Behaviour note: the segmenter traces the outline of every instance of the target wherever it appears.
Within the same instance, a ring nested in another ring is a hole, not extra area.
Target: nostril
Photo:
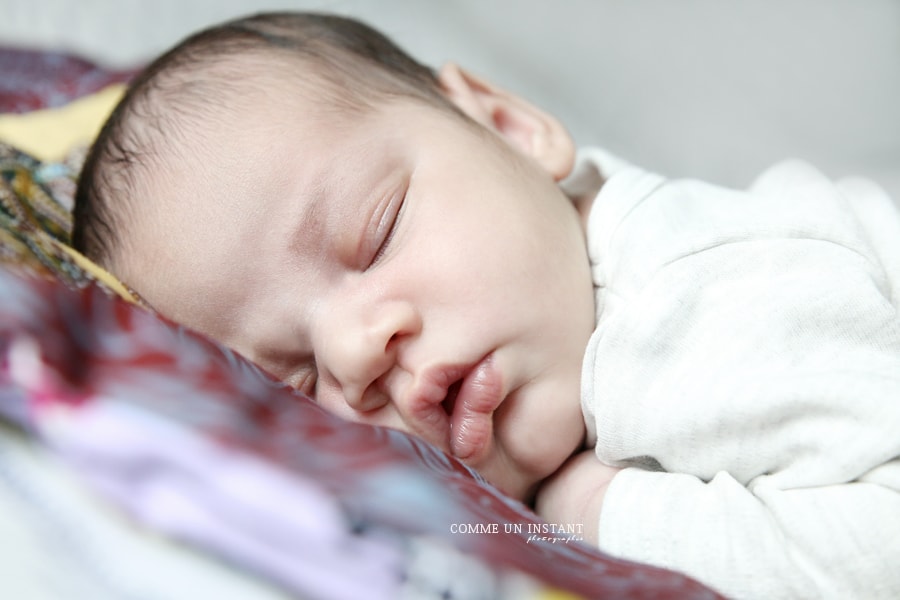
[[[458,395],[462,384],[462,378],[452,384],[447,390],[447,394],[441,405],[448,416],[452,416],[456,401]]]
[[[369,386],[364,392],[359,407],[356,409],[363,412],[369,412],[377,410],[385,406],[390,403],[391,399],[389,392],[377,381],[374,384]]]

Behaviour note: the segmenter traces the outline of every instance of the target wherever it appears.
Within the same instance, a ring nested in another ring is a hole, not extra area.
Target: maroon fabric
[[[51,280],[20,277],[0,268],[0,421],[12,420],[50,440],[64,430],[66,414],[72,427],[78,427],[77,414],[128,406],[188,427],[195,433],[262,460],[288,477],[312,479],[331,495],[360,533],[379,532],[393,540],[419,535],[441,540],[470,556],[478,557],[487,569],[499,573],[511,568],[528,574],[549,586],[585,598],[716,600],[721,597],[684,575],[611,557],[584,544],[529,539],[529,532],[543,522],[524,506],[501,495],[461,463],[436,448],[403,433],[339,419],[222,346],[90,286],[76,292]],[[39,347],[40,365],[32,364],[25,382],[12,367],[14,354],[24,344]],[[496,524],[497,530],[454,536],[452,524]],[[125,470],[122,488],[139,481],[139,471]],[[143,469],[162,468],[159,461],[137,458]],[[347,577],[359,576],[353,565],[347,565]],[[114,464],[116,456],[109,456],[95,464]]]
[[[139,69],[117,70],[104,69],[90,61],[66,53],[28,50],[0,47],[0,113],[20,113],[34,110],[61,106],[79,97],[95,92],[112,83],[127,82]]]

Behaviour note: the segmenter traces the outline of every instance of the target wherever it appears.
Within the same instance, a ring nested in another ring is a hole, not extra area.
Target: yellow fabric
[[[59,108],[41,110],[20,114],[0,114],[0,139],[46,162],[61,161],[71,149],[81,144],[89,144],[96,136],[100,128],[122,96],[126,88],[125,84],[114,84],[88,96],[73,101]]]
[[[137,295],[113,275],[65,243],[71,223],[71,217],[58,198],[52,199],[54,192],[64,195],[72,192],[57,187],[62,179],[70,183],[71,171],[48,172],[38,176],[37,171],[43,165],[62,162],[78,145],[92,142],[99,130],[126,90],[125,84],[114,84],[59,108],[42,110],[21,114],[0,114],[0,203],[0,256],[0,263],[27,267],[41,274],[54,274],[76,286],[92,279],[129,302],[145,305]],[[76,266],[80,275],[64,266],[67,261]]]
[[[131,290],[113,275],[68,245],[54,239],[52,240],[55,245],[69,255],[78,267],[90,274],[92,277],[104,284],[125,300],[134,303],[143,304],[140,298]]]
[[[540,600],[583,600],[583,597],[567,591],[553,588],[548,588],[539,595]]]

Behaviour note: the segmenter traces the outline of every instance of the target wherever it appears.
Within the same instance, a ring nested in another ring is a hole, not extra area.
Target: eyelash
[[[383,214],[377,230],[383,229],[382,224],[385,220],[390,219],[390,224],[387,232],[381,240],[378,247],[373,254],[372,258],[366,268],[368,269],[377,265],[388,249],[396,231],[405,205],[407,192],[405,190],[396,208],[393,207],[395,203],[391,203],[388,207],[388,212]]]

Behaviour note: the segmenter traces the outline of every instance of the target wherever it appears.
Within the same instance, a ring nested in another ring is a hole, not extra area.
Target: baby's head
[[[381,35],[357,22],[333,16],[280,14],[245,18],[196,34],[160,58],[135,82],[102,131],[85,164],[76,197],[74,245],[127,283],[159,312],[232,347],[341,416],[411,432],[451,452],[508,493],[523,499],[583,443],[584,430],[579,394],[582,355],[594,322],[593,291],[579,214],[557,184],[571,169],[575,148],[558,121],[524,101],[449,65],[436,74],[414,61]]]

